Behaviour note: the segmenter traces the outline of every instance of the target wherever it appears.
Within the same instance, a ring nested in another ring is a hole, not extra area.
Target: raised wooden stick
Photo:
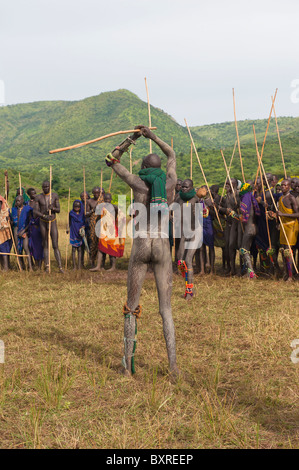
[[[171,137],[171,147],[173,150],[173,137]]]
[[[146,76],[145,78],[145,83],[147,96],[148,108],[149,125],[150,129],[151,127],[151,115],[150,106],[149,95],[147,81]],[[150,153],[152,153],[152,141],[153,140],[149,139],[150,149]]]
[[[237,143],[237,141],[236,139],[234,146],[234,147],[231,158],[228,170],[230,174],[231,167],[234,156]],[[222,193],[219,204],[220,205],[224,195],[225,188],[226,182],[226,178],[224,184],[223,188]]]
[[[130,133],[141,132],[141,130],[139,129],[132,129],[130,130],[120,131],[108,134],[95,139],[77,144],[63,148],[52,150],[49,151],[50,154],[56,153],[68,150],[77,148],[93,143],[103,140],[107,138],[122,134],[126,134]],[[157,129],[157,127],[152,127],[149,129],[153,130]]]
[[[190,178],[192,181],[193,165],[192,151],[192,149],[193,151],[192,144],[191,142],[191,146],[190,161]]]
[[[68,199],[68,203],[67,218],[66,231],[69,231],[69,221],[70,203],[70,187],[69,190]],[[65,270],[67,270],[68,258],[68,244],[69,246],[68,239],[68,233],[67,235],[66,251],[65,262]]]
[[[48,242],[48,265],[49,273],[51,273],[51,269],[50,252],[51,234],[51,219],[49,222]],[[52,187],[51,189],[52,183],[52,167],[50,164],[50,179],[49,181],[50,185],[49,202],[49,206],[51,205],[52,191]],[[52,215],[52,212],[50,208],[49,213],[49,215]]]
[[[272,103],[269,116],[268,119],[267,126],[264,138],[260,155],[260,161],[262,161],[264,149],[266,139],[270,122],[271,117],[275,100],[276,99],[277,91],[279,89],[276,89]],[[260,171],[260,163],[257,170],[254,186],[255,184],[256,186],[256,181],[259,173]]]
[[[208,190],[210,198],[214,207],[217,218],[222,231],[223,231],[223,229],[219,216],[218,211],[216,206],[207,181],[205,174],[198,155],[194,142],[191,132],[187,123],[186,119],[184,119],[190,138],[196,155],[197,157],[198,162]]]
[[[282,228],[285,238],[287,242],[288,247],[290,251],[291,257],[297,274],[299,274],[294,258],[292,250],[287,236],[281,219],[280,216],[277,215],[278,218],[280,223],[280,227]],[[262,169],[266,183],[267,183],[268,188],[275,210],[278,211],[278,209],[274,198],[268,181],[266,177],[266,175],[262,161],[260,156],[259,161],[260,159],[260,165]]]
[[[275,116],[276,127],[278,138],[280,149],[282,160],[284,171],[285,179],[287,179],[287,176],[285,164],[283,152],[281,142],[280,135],[277,118],[274,103],[272,95],[271,98],[273,106],[274,118]]]
[[[101,175],[100,186],[101,184],[100,191],[100,197],[102,196],[102,192],[103,180],[103,170],[101,167]]]
[[[241,152],[240,142],[238,130],[237,122],[235,105],[235,101],[234,88],[233,89],[233,97],[234,115],[235,125],[237,138],[238,144],[238,148],[240,160],[242,175],[244,184],[246,182],[244,172],[242,159]]]
[[[271,243],[271,239],[269,227],[268,214],[267,208],[265,205],[265,214],[267,231],[269,244],[269,248],[271,249],[272,247]],[[255,142],[257,155],[258,161],[258,165],[260,162],[260,157],[258,149],[257,140],[256,138],[255,127],[253,123],[253,129]],[[262,187],[262,190],[265,204],[267,204],[265,193],[263,178],[261,168],[260,171],[260,175]]]

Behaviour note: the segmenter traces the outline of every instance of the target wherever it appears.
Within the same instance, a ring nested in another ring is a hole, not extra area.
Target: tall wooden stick
[[[150,128],[151,126],[151,115],[150,106],[149,95],[147,81],[146,76],[145,78],[145,83],[147,96],[148,108],[149,125]],[[150,149],[150,153],[152,153],[152,143],[151,139],[149,139]]]
[[[267,232],[268,236],[269,246],[270,250],[272,248],[270,232],[269,228],[268,213],[266,205],[265,208],[265,213]],[[253,124],[253,129],[255,142],[257,155],[258,161],[258,165],[260,161],[260,156],[259,154],[256,136],[255,130],[255,126]],[[262,190],[265,204],[267,203],[265,193],[263,178],[261,168],[260,171],[260,175],[262,187]]]
[[[240,160],[242,175],[244,184],[246,182],[244,173],[242,157],[241,152],[240,141],[239,137],[237,121],[236,114],[235,104],[235,100],[234,87],[233,90],[233,97],[234,115],[235,125],[237,138],[238,144],[238,148]]]
[[[53,150],[50,150],[49,153],[52,154],[72,149],[79,148],[86,145],[100,141],[117,135],[124,134],[139,132],[142,130],[138,129],[130,129],[132,130],[119,131],[105,135],[95,139],[88,141],[80,143],[70,146]],[[157,127],[152,127],[149,129],[153,130],[157,129]]]
[[[191,146],[190,161],[190,178],[192,181],[193,166],[193,160],[192,156],[193,158],[192,154],[193,148],[192,149],[192,144],[191,142]]]
[[[86,188],[85,171],[85,167],[83,167],[83,176],[84,192],[84,214],[86,217],[86,211],[87,213],[86,208],[87,203],[86,192]]]
[[[132,175],[132,146],[130,149],[130,154],[129,152],[130,158],[130,172]],[[130,203],[132,209],[133,199],[133,191],[131,187],[130,192]],[[132,247],[133,241],[133,217],[131,217],[132,231],[131,243],[131,247]]]
[[[67,216],[66,231],[69,231],[69,221],[70,203],[70,189],[69,187],[68,200],[68,205]],[[67,270],[68,258],[68,244],[69,246],[68,239],[68,233],[67,235],[66,251],[65,262],[65,270]]]
[[[278,137],[279,144],[282,160],[284,171],[285,179],[287,179],[287,176],[285,164],[283,152],[281,142],[280,135],[277,118],[274,103],[272,95],[271,98],[273,106],[273,110],[276,124],[276,128]]]
[[[102,194],[103,189],[102,191],[103,183],[103,170],[101,167],[101,175],[100,186],[101,184],[100,191],[100,196],[101,198]]]
[[[171,137],[171,147],[173,150],[173,137]]]
[[[278,89],[276,87],[276,89],[272,103],[269,116],[268,119],[267,126],[264,138],[260,155],[260,161],[262,161],[264,149],[265,144],[268,131],[271,117],[273,109],[274,104],[276,97]],[[259,163],[258,167],[255,180],[255,184],[256,186],[256,181],[259,173],[260,171],[260,165]]]
[[[226,171],[227,177],[229,180],[229,181],[234,198],[236,206],[237,206],[237,202],[235,193],[232,183],[229,171],[227,165],[222,149],[221,148],[221,153],[225,167]]]
[[[278,218],[280,223],[280,227],[282,228],[285,238],[287,242],[288,247],[290,251],[291,257],[297,274],[299,274],[299,272],[296,265],[291,247],[287,236],[281,219],[279,215]],[[277,206],[267,179],[263,164],[261,158],[259,156],[260,166],[262,169],[265,180],[267,184],[270,195],[272,199],[273,204],[276,211],[277,213],[278,209]]]
[[[15,254],[9,253],[8,254],[8,255],[15,256],[17,257],[17,261],[20,272],[22,269],[19,258],[20,257],[24,256],[19,254],[18,253],[15,243],[14,235],[11,227],[11,223],[9,219],[8,224],[8,226],[10,234],[15,252]],[[8,196],[8,178],[6,174],[5,175],[5,199],[7,206],[8,210],[9,209]]]
[[[19,188],[20,196],[23,196],[22,191],[22,189],[21,176],[19,172]]]
[[[206,185],[209,193],[210,198],[214,207],[217,218],[218,221],[222,231],[223,231],[223,229],[219,216],[218,211],[216,206],[207,181],[204,171],[197,152],[192,135],[188,125],[186,119],[184,119],[190,138],[200,167]]]
[[[114,172],[112,168],[111,172],[111,176],[110,181],[108,193],[109,192],[110,194],[111,190],[113,176],[113,172]]]
[[[51,234],[51,219],[49,222],[48,242],[48,265],[49,273],[51,273],[51,269],[50,252]],[[50,185],[49,202],[49,206],[51,205],[52,191],[52,187],[51,189],[52,183],[52,167],[50,164],[50,182],[49,180]],[[49,215],[52,215],[52,212],[50,208],[49,213]]]
[[[0,255],[7,256],[15,256],[19,258],[19,257],[23,258],[21,257],[26,257],[26,258],[30,256],[31,255],[17,254],[13,253],[9,252],[11,253],[0,253]]]
[[[22,269],[19,258],[20,255],[18,253],[15,242],[14,235],[12,231],[11,225],[9,220],[9,223],[8,224],[11,237],[13,244],[13,248],[14,246],[15,253],[17,257],[18,266],[20,271],[22,271]]]
[[[5,173],[5,199],[8,204],[8,177],[6,171]]]
[[[238,206],[238,205],[235,193],[230,176],[230,175],[226,162],[222,149],[221,148],[221,153],[224,163],[227,175],[227,177],[229,180],[229,181],[234,198],[236,206]],[[241,220],[239,219],[240,220],[240,224],[242,229],[243,234],[244,232],[244,228]]]
[[[234,147],[231,158],[228,170],[230,174],[231,167],[234,156],[237,143],[237,141],[236,139],[234,146]],[[226,184],[226,178],[224,184],[223,188],[222,193],[219,204],[220,205],[223,198]]]

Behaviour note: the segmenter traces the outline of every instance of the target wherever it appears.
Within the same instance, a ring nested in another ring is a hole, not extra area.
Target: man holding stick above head
[[[169,361],[171,376],[175,378],[179,373],[176,362],[175,333],[171,307],[172,273],[172,262],[170,253],[168,235],[164,239],[160,226],[155,234],[151,233],[151,225],[149,221],[151,207],[156,203],[163,207],[173,201],[174,190],[177,179],[176,172],[176,162],[175,153],[171,147],[160,139],[148,128],[144,126],[136,126],[140,131],[134,133],[113,150],[106,158],[107,165],[112,166],[116,174],[132,188],[134,195],[134,205],[138,204],[144,211],[145,220],[140,220],[139,226],[142,222],[146,229],[142,232],[135,230],[133,244],[128,268],[127,289],[127,301],[123,308],[124,320],[124,340],[125,352],[123,360],[124,374],[130,376],[134,371],[134,356],[136,345],[137,320],[142,312],[139,303],[141,290],[149,264],[152,264],[158,292],[159,308],[163,323],[163,329]],[[161,158],[155,154],[150,154],[143,158],[141,169],[138,176],[130,173],[125,167],[120,164],[120,157],[141,135],[152,140],[163,152],[167,158],[167,168],[166,175],[161,169]],[[169,218],[167,213],[167,227]],[[151,239],[151,234],[156,236]]]
[[[271,211],[270,215],[275,216],[275,215],[281,218],[281,223],[284,229],[280,228],[280,242],[284,265],[284,281],[292,281],[293,264],[290,250],[293,250],[296,244],[299,231],[299,225],[298,221],[299,215],[299,208],[297,200],[290,192],[291,187],[290,185],[290,181],[286,179],[281,182],[282,195],[279,199],[278,204],[278,210],[276,214]]]
[[[60,272],[63,273],[60,251],[58,247],[58,229],[57,225],[56,214],[60,213],[60,206],[58,194],[51,192],[51,202],[50,199],[50,181],[43,181],[42,188],[43,192],[35,197],[34,204],[33,217],[40,217],[40,229],[42,238],[44,253],[44,259],[46,272],[49,272],[49,226],[51,226],[50,233],[55,256],[58,266]]]

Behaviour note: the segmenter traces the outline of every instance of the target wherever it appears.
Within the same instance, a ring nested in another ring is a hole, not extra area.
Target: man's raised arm
[[[136,175],[131,174],[120,162],[120,159],[123,153],[127,151],[131,144],[135,145],[136,140],[143,134],[141,132],[137,132],[128,137],[109,154],[107,155],[106,160],[106,164],[113,167],[113,169],[118,176],[124,181],[134,190],[140,191],[147,190],[146,184]],[[144,126],[138,126],[139,129]]]

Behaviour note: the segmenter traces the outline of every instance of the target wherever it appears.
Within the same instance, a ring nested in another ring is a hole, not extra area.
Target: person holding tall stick
[[[236,253],[240,246],[241,240],[241,225],[239,219],[238,213],[240,205],[240,201],[237,189],[237,179],[233,178],[227,178],[225,184],[226,196],[222,198],[219,208],[219,214],[227,217],[224,231],[225,249],[225,258],[227,262],[225,273],[227,275],[236,276],[236,266],[235,261],[236,257]]]
[[[9,210],[7,202],[8,187],[7,182],[8,184],[7,175],[7,170],[5,173],[5,199],[0,194],[0,255],[1,253],[0,260],[1,264],[4,271],[7,271],[9,268],[8,260],[9,260],[7,253],[10,253],[12,243],[10,230]]]
[[[269,220],[268,208],[271,204],[272,200],[267,199],[263,177],[261,167],[260,170],[260,177],[257,179],[256,184],[255,196],[260,208],[260,215],[256,217],[257,225],[257,233],[255,238],[255,242],[258,253],[259,252],[261,264],[265,270],[269,269],[272,265],[272,269],[276,278],[278,278],[280,274],[280,268],[277,261],[277,255],[275,247],[272,247],[271,228],[273,232],[273,221]],[[258,161],[258,165],[260,168],[260,154],[259,154],[254,124],[253,129],[255,142]],[[268,259],[270,260],[271,264],[269,265]]]
[[[7,169],[4,173],[5,177],[5,204],[2,203],[0,210],[3,208],[5,212],[2,216],[6,217],[1,220],[0,224],[3,228],[7,229],[8,227],[8,231],[6,230],[5,231],[4,238],[2,238],[3,241],[5,237],[6,238],[5,242],[9,240],[9,244],[4,245],[5,251],[2,251],[2,253],[7,253],[6,248],[9,248],[9,254],[11,250],[11,246],[13,245],[15,253],[15,255],[17,258],[17,262],[20,272],[22,269],[19,257],[20,258],[21,257],[18,253],[13,234],[12,227],[10,221],[10,216],[8,220],[6,210],[9,214],[9,206],[8,202],[9,188],[8,174]],[[9,257],[7,258],[8,264],[7,262],[8,270],[10,267],[10,262]],[[6,236],[8,236],[8,232],[9,230],[10,239],[9,237],[7,240]],[[6,255],[3,255],[3,258],[6,258]],[[8,221],[8,224],[4,221]]]
[[[284,281],[292,281],[293,273],[293,258],[291,252],[296,245],[299,231],[299,224],[298,220],[299,216],[299,206],[297,200],[290,192],[290,182],[286,178],[281,184],[282,194],[278,202],[278,211],[275,213],[271,211],[270,215],[280,219],[281,230],[280,231],[280,242],[284,265]]]
[[[29,243],[30,254],[34,261],[35,265],[40,269],[42,268],[42,262],[44,258],[43,249],[42,238],[40,228],[40,221],[38,217],[34,218],[32,214],[28,231]],[[27,191],[28,196],[30,197],[29,205],[33,210],[36,196],[36,190],[33,188],[29,188]]]
[[[239,192],[240,202],[240,219],[243,226],[243,230],[239,253],[243,258],[244,263],[244,267],[246,270],[248,278],[253,279],[257,277],[254,271],[252,264],[250,252],[253,240],[257,232],[256,217],[260,215],[260,209],[257,201],[253,194],[251,185],[248,183],[243,183],[241,187]]]
[[[50,198],[50,182],[46,180],[42,185],[42,193],[36,196],[35,201],[33,215],[40,218],[40,226],[43,243],[44,252],[45,268],[46,272],[49,272],[49,252],[50,248],[49,243],[49,235],[52,241],[52,245],[60,273],[63,273],[61,257],[60,251],[58,245],[58,230],[56,216],[60,211],[59,197],[56,192],[51,193],[51,201]],[[49,223],[49,222],[51,222],[51,228]]]
[[[70,233],[69,232],[69,221],[70,203],[70,188],[69,186],[68,198],[68,202],[67,217],[66,230],[66,234]],[[65,270],[67,270],[68,260],[68,239],[67,239],[65,255]],[[82,198],[81,199],[82,201]]]
[[[98,243],[99,241],[95,231],[97,220],[98,222],[98,216],[95,212],[98,205],[102,203],[104,199],[105,192],[103,188],[95,187],[92,190],[93,198],[88,199],[88,207],[86,215],[89,219],[89,226],[90,246],[89,244],[90,252],[90,257],[92,268],[92,270],[95,266],[96,259],[98,255]]]
[[[18,254],[22,256],[23,248],[28,259],[29,270],[32,271],[32,264],[29,247],[29,242],[28,231],[32,214],[32,208],[28,205],[24,205],[24,201],[23,196],[19,195],[16,199],[15,207],[12,208],[11,215],[11,219],[13,223],[13,231],[15,240],[15,244],[17,247]],[[22,260],[22,269],[25,267],[23,259]]]
[[[48,265],[49,273],[51,273],[51,261],[50,256],[51,230],[51,219],[49,221],[48,240]],[[49,212],[50,218],[52,214],[52,213],[50,208],[52,200],[52,167],[50,166],[50,183],[49,202]]]

